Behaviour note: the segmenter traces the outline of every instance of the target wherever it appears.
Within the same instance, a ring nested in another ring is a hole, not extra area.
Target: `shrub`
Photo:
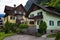
[[[41,21],[41,25],[40,23],[39,28],[40,32],[38,33],[45,34],[46,32],[47,26],[45,22]]]
[[[10,23],[7,21],[5,24],[4,32],[7,33],[9,32],[9,29]]]
[[[37,37],[41,37],[42,35],[43,34],[37,33]]]
[[[60,33],[57,33],[56,38],[55,40],[60,40]]]
[[[18,33],[20,33],[20,29],[18,27],[15,32]]]
[[[56,37],[56,34],[48,34],[47,37],[50,38]]]
[[[16,25],[7,21],[5,24],[4,32],[6,33],[15,32],[16,27],[15,29],[14,26]]]
[[[28,25],[26,24],[21,24],[20,23],[19,28],[24,29],[24,28],[28,28]]]

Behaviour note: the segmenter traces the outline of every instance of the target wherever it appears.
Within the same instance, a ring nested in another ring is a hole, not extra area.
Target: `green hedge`
[[[56,38],[55,40],[60,40],[60,33],[57,33]]]
[[[28,25],[26,24],[20,24],[19,27],[21,29],[28,28]]]
[[[50,34],[46,36],[49,38],[57,37],[56,36],[56,34]]]
[[[4,31],[5,33],[16,32],[17,26],[17,24],[13,23],[11,23],[7,21],[5,24]]]
[[[46,32],[47,26],[45,22],[43,21],[41,21],[41,24],[39,26],[40,32],[41,34],[45,34]]]

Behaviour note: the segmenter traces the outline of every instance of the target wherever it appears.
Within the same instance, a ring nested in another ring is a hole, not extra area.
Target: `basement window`
[[[53,30],[50,31],[53,32]]]

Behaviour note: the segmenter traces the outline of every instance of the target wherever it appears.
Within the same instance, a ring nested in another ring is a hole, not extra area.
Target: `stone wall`
[[[36,35],[38,31],[37,30],[35,26],[29,26],[27,29],[23,29],[23,31],[25,34]]]

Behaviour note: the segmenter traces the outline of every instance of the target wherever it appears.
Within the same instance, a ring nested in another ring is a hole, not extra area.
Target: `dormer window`
[[[34,17],[34,14],[31,14],[30,17]]]
[[[16,14],[17,12],[15,9],[14,13]]]
[[[42,12],[38,12],[37,15],[42,15]]]

